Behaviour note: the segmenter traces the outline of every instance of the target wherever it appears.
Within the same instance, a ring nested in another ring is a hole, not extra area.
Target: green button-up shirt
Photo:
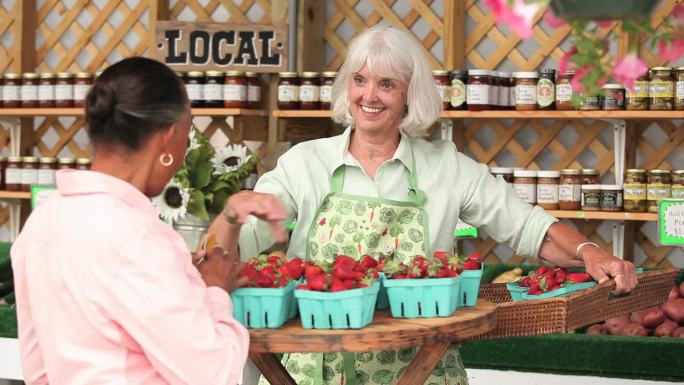
[[[306,256],[306,240],[310,225],[314,220],[321,202],[330,191],[331,175],[337,167],[345,165],[346,171],[342,192],[350,194],[406,201],[409,188],[409,178],[413,157],[415,156],[418,187],[428,196],[424,207],[428,216],[430,253],[436,250],[453,250],[453,232],[459,219],[483,230],[498,242],[507,242],[520,256],[537,257],[542,240],[548,227],[557,220],[538,207],[533,207],[520,199],[510,184],[490,174],[486,165],[478,163],[458,151],[452,141],[437,141],[431,142],[402,135],[399,145],[393,157],[381,165],[372,180],[348,151],[351,129],[338,136],[300,143],[281,156],[275,169],[263,175],[256,184],[255,191],[272,193],[278,196],[288,213],[288,223],[296,221],[287,253],[290,258]],[[272,246],[274,241],[267,223],[251,216],[241,230],[240,247],[242,256],[251,256]]]

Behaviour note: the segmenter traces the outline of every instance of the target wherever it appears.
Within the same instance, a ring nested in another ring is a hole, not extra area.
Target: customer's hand
[[[285,230],[280,222],[287,218],[287,213],[277,196],[273,194],[255,192],[253,191],[242,191],[229,197],[223,211],[223,215],[229,223],[236,225],[244,224],[248,215],[253,215],[260,219],[269,223],[271,227],[273,235],[277,242],[284,242],[288,239]]]
[[[218,247],[216,247],[209,251],[201,250],[193,255],[193,262],[200,273],[205,283],[208,287],[217,286],[229,293],[242,286],[247,283],[248,277],[238,277],[244,265],[240,261],[239,255],[235,252],[229,253]]]
[[[615,278],[616,288],[612,293],[617,294],[629,292],[635,288],[637,284],[637,279],[634,264],[628,261],[625,261],[606,253],[598,247],[585,247],[582,251],[582,258],[585,264],[587,272],[596,280],[601,283],[611,278]]]

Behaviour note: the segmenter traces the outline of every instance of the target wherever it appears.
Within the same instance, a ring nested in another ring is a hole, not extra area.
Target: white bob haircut
[[[438,119],[442,106],[442,101],[432,75],[430,66],[423,54],[422,48],[413,36],[405,30],[389,26],[377,25],[365,30],[352,40],[345,60],[334,82],[332,89],[332,118],[340,124],[349,125],[354,124],[350,111],[350,103],[348,97],[349,82],[353,75],[365,66],[372,73],[406,82],[408,82],[407,103],[407,112],[399,126],[400,131],[411,137],[421,137],[426,135],[429,127]]]

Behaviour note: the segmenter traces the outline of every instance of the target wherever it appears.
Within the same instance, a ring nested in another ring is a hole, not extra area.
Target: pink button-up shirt
[[[58,191],[32,213],[11,250],[15,284],[20,344],[24,377],[28,384],[76,385],[128,384],[193,384],[202,385],[238,383],[248,354],[249,334],[232,316],[232,303],[227,293],[219,288],[206,286],[191,260],[191,256],[182,238],[159,219],[156,210],[147,197],[126,181],[97,172],[68,170],[57,172]]]

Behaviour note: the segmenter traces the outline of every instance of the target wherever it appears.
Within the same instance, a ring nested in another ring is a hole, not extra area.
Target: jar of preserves
[[[647,207],[647,193],[646,184],[647,182],[646,171],[642,169],[627,169],[625,175],[623,188],[624,194],[624,210],[627,212],[645,212]]]
[[[22,177],[22,158],[17,156],[10,156],[8,159],[7,165],[5,169],[5,188],[9,191],[21,191]]]
[[[600,176],[598,170],[594,169],[582,169],[582,184],[601,184],[601,181]]]
[[[530,72],[517,72],[515,87],[516,100],[515,101],[516,110],[523,111],[527,111],[536,110],[537,106],[537,84],[539,75],[535,70]]]
[[[498,71],[489,71],[491,81],[490,92],[489,94],[490,98],[489,104],[491,109],[499,109],[499,98],[500,80],[498,76]]]
[[[605,84],[601,89],[600,105],[601,109],[606,110],[623,110],[625,106],[625,89],[622,85],[618,84]]]
[[[508,183],[513,183],[514,179],[514,169],[511,167],[490,167],[489,169],[491,174],[496,177],[500,176]]]
[[[626,110],[649,110],[649,105],[650,83],[648,73],[646,73],[637,78],[634,84],[634,89],[632,90],[628,88],[626,90]]]
[[[658,202],[660,199],[669,198],[671,195],[671,189],[672,179],[670,170],[653,169],[648,172],[647,199],[647,212],[658,212]]]
[[[466,71],[460,70],[455,70],[451,72],[450,85],[450,110],[467,110],[466,97],[466,86],[468,79]]]
[[[41,108],[50,108],[54,107],[55,95],[55,75],[52,73],[41,73],[38,88],[38,106]]]
[[[77,158],[75,164],[76,162],[76,169],[79,170],[89,170],[90,168],[91,163],[91,159],[87,158]]]
[[[224,88],[225,74],[221,71],[207,71],[205,74],[204,83],[202,90],[203,107],[208,108],[220,108],[224,107]],[[243,75],[243,85],[245,89],[245,97],[242,103],[242,108],[246,107],[246,81]]]
[[[510,110],[514,108],[513,103],[510,98],[511,93],[512,81],[510,72],[498,71],[499,81],[499,104],[500,108],[506,110]]]
[[[225,72],[225,78],[220,79],[223,85],[222,88],[222,97],[223,101],[219,104],[226,108],[247,108],[249,105],[248,95],[249,81],[245,73],[241,71],[232,70]],[[209,80],[209,72],[207,72],[207,83],[205,86],[205,90],[210,87]],[[205,106],[209,107],[212,104],[207,100],[205,100]],[[255,78],[258,84],[258,78]]]
[[[442,101],[442,110],[448,110],[450,106],[450,87],[449,75],[448,71],[442,70],[432,70],[432,75]]]
[[[305,110],[320,110],[320,74],[316,72],[307,71],[309,72],[303,72],[300,80],[299,95],[300,109]]]
[[[192,108],[200,108],[204,106],[203,94],[205,81],[204,77],[204,73],[199,71],[191,71],[187,73],[185,85],[189,100]]]
[[[39,160],[37,182],[38,185],[45,186],[56,185],[55,176],[57,166],[57,159],[53,157],[41,157]]]
[[[560,171],[537,171],[537,204],[545,210],[559,210],[559,185]]]
[[[38,84],[39,82],[37,73],[25,73],[22,75],[21,98],[22,107],[27,108],[38,108]]]
[[[677,199],[684,199],[684,170],[674,170],[672,174],[672,180],[671,197]]]
[[[57,169],[59,170],[68,169],[75,169],[75,159],[73,158],[67,157],[63,157],[58,159],[57,165]]]
[[[468,70],[468,79],[466,87],[466,97],[467,109],[471,111],[480,111],[490,109],[490,104],[491,80],[488,70]]]
[[[537,99],[537,109],[544,110],[553,110],[555,107],[554,103],[555,99],[555,89],[556,69],[543,69],[539,71],[539,79],[537,83],[536,97]]]
[[[586,185],[582,185],[581,207],[583,211],[601,211],[601,185],[597,184],[588,184]]]
[[[0,190],[6,190],[5,170],[7,166],[7,158],[3,156],[0,156]]]
[[[76,74],[74,82],[74,107],[85,107],[85,100],[88,93],[94,82],[94,77],[92,73],[86,72],[80,72]]]
[[[595,110],[600,110],[600,104],[599,95],[580,94],[580,110],[588,111]]]
[[[533,205],[537,203],[537,179],[536,181],[537,172],[533,170],[514,170],[514,188],[518,196],[526,202]]]
[[[22,83],[20,75],[15,73],[6,73],[4,76],[3,90],[2,99],[3,103],[3,107],[8,108],[18,108],[22,106],[21,97],[21,85]]]
[[[623,210],[623,191],[621,186],[617,185],[602,185],[601,190],[601,201],[600,203],[601,211],[612,212],[619,212]]]
[[[247,71],[245,75],[247,79],[247,108],[254,109],[258,109],[262,107],[261,90],[261,83],[258,74],[255,72]]]
[[[649,92],[649,98],[650,110],[674,110],[674,90],[675,84],[671,67],[654,67],[652,70]]]
[[[32,185],[36,185],[38,182],[38,161],[36,157],[31,156],[27,156],[22,158],[21,173],[21,191],[29,192]]]
[[[510,110],[514,110],[515,109],[516,99],[516,94],[515,90],[517,75],[518,72],[513,72],[511,73],[510,84],[511,84],[509,97]]]
[[[299,109],[299,80],[297,72],[279,72],[278,89],[278,109],[285,110],[292,110]]]
[[[55,90],[55,107],[60,108],[67,108],[74,107],[74,74],[67,72],[61,72],[57,74]]]
[[[572,104],[573,90],[571,85],[571,81],[576,71],[567,71],[559,74],[556,83],[555,106],[556,110],[572,110],[575,108]]]
[[[684,110],[684,66],[675,68],[675,76],[674,74],[675,82],[675,110]]]
[[[330,110],[331,108],[332,87],[338,72],[332,71],[327,71],[322,73],[322,79],[320,89],[320,94],[321,110]]]
[[[559,188],[559,208],[562,210],[581,210],[581,185],[582,187],[581,171],[577,169],[562,169],[560,173]]]

